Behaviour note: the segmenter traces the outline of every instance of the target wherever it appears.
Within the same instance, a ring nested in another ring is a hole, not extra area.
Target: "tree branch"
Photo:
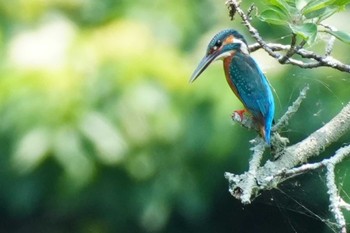
[[[279,157],[276,161],[272,161],[268,160],[262,167],[259,167],[256,173],[255,180],[253,187],[248,186],[248,190],[254,190],[254,192],[250,193],[250,200],[254,199],[258,191],[260,191],[274,188],[280,183],[287,179],[286,177],[282,177],[281,174],[287,170],[290,169],[307,161],[310,157],[319,155],[327,146],[336,141],[343,135],[350,130],[350,101],[334,118],[325,125],[300,142],[285,148],[285,149],[280,152]],[[229,180],[229,188],[231,193],[243,193],[247,189],[247,185],[246,181],[250,175],[246,173],[240,175],[236,175],[228,173],[225,173],[225,177]],[[235,195],[236,198],[242,200],[242,195]]]
[[[346,157],[350,156],[350,146],[346,146],[346,147],[341,148],[337,151],[335,155],[327,159],[325,159],[319,162],[306,164],[302,165],[298,167],[292,168],[288,170],[282,170],[280,174],[276,174],[276,175],[280,175],[287,179],[294,177],[301,174],[327,166],[329,164],[333,164],[335,165],[339,163],[345,159]]]
[[[302,42],[299,46],[294,48],[293,41],[292,39],[291,45],[274,44],[266,43],[260,35],[257,29],[251,25],[248,17],[240,7],[237,0],[228,0],[225,4],[229,6],[231,19],[233,16],[233,14],[238,13],[251,35],[258,43],[250,46],[249,47],[251,52],[255,51],[258,49],[263,48],[269,55],[277,60],[282,64],[290,64],[298,66],[302,68],[306,68],[329,67],[336,69],[340,71],[350,73],[350,65],[345,64],[334,58],[330,55],[333,47],[332,43],[328,43],[325,55],[323,56],[318,55],[311,51],[306,50],[302,48],[305,43],[306,42]],[[310,59],[306,62],[291,58],[292,54],[298,54],[303,58]],[[284,56],[275,51],[281,51],[286,50],[287,52]]]
[[[341,210],[340,205],[340,198],[338,194],[338,190],[336,185],[335,182],[335,176],[334,172],[335,164],[331,163],[327,163],[327,174],[326,176],[327,180],[326,184],[327,184],[330,203],[330,210],[333,214],[337,223],[341,233],[346,233],[346,223],[345,218]]]
[[[230,187],[229,191],[233,196],[239,199],[240,199],[243,204],[249,204],[251,201],[251,197],[253,192],[255,191],[259,191],[255,189],[255,181],[257,174],[257,172],[261,162],[265,148],[265,144],[261,139],[257,141],[256,140],[252,140],[257,144],[252,148],[253,152],[252,158],[249,163],[249,169],[247,173],[246,172],[245,183],[245,189],[231,189]],[[230,180],[238,178],[239,177],[229,173],[225,173],[225,177]]]

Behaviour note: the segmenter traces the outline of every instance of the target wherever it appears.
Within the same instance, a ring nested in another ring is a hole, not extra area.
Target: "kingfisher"
[[[204,57],[200,62],[198,66],[193,73],[190,79],[191,83],[197,79],[200,75],[213,61],[222,60],[226,79],[230,87],[239,100],[243,103],[245,109],[238,111],[243,118],[243,112],[248,112],[252,117],[254,122],[257,126],[260,135],[268,145],[270,145],[271,135],[271,129],[273,122],[275,108],[274,103],[274,98],[268,81],[256,61],[250,56],[249,52],[248,45],[245,39],[240,33],[233,29],[227,29],[221,31],[214,36],[208,45],[206,53]]]

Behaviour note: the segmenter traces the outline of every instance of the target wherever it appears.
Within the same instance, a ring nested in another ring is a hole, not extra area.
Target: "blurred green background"
[[[250,154],[248,142],[257,135],[230,122],[231,112],[242,107],[227,85],[219,62],[213,65],[191,86],[187,81],[204,53],[208,42],[215,33],[223,28],[234,27],[246,35],[249,42],[253,42],[236,15],[236,21],[230,21],[224,1],[204,0],[185,1],[145,0],[141,1],[109,0],[0,0],[0,155],[0,232],[36,233],[81,232],[101,233],[120,232],[332,232],[332,226],[320,220],[333,220],[328,211],[328,201],[322,172],[289,181],[277,191],[267,192],[249,206],[243,206],[229,195],[227,182],[223,176],[226,171],[241,173],[247,169]],[[325,68],[309,70],[280,65],[262,51],[253,53],[275,89],[277,118],[281,116],[306,84],[310,84],[310,91],[300,110],[283,134],[293,143],[304,138],[332,118],[349,100],[349,74]],[[287,42],[289,31],[253,20],[262,35],[271,42]],[[350,180],[345,163],[338,170],[341,195],[348,201]],[[350,46],[337,41],[333,55],[346,63],[350,61]],[[329,18],[329,23],[349,32],[350,26],[340,23],[349,17],[349,10]],[[350,140],[348,135],[325,152],[324,156],[331,156],[337,148]],[[320,51],[328,37],[324,37],[311,48]],[[311,213],[302,208],[309,204],[316,206]],[[292,200],[300,197],[297,201],[304,204],[296,205]]]

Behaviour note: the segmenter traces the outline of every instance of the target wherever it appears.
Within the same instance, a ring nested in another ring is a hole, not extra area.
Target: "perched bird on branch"
[[[259,133],[263,137],[267,144],[270,144],[271,134],[271,128],[274,116],[274,100],[270,86],[268,81],[256,62],[249,54],[247,42],[242,35],[235,30],[231,29],[227,29],[216,34],[210,42],[207,48],[206,54],[197,67],[191,77],[190,82],[196,80],[199,76],[213,61],[222,60],[226,79],[233,92],[243,104],[245,108],[244,110],[234,111],[237,113],[243,118],[245,114],[243,113],[247,112],[251,115]]]

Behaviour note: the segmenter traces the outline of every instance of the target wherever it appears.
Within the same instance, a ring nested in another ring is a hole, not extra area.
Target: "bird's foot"
[[[232,115],[231,117],[233,121],[238,123],[244,127],[249,129],[253,129],[257,131],[258,129],[258,127],[256,123],[253,118],[253,116],[245,109],[241,109],[243,110],[235,110]]]
[[[248,111],[245,109],[241,109],[243,110],[235,110],[232,115],[232,118],[238,118],[239,116],[239,120],[242,121],[243,121],[244,117],[244,114]]]

